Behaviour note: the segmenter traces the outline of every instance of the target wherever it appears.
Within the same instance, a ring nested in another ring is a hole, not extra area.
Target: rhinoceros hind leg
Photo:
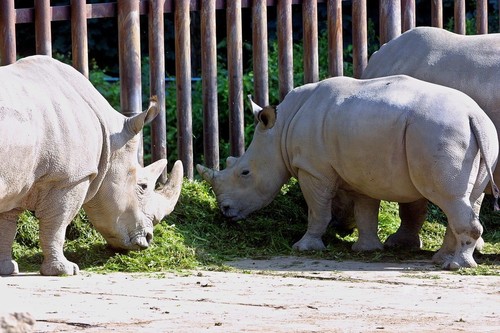
[[[408,250],[418,250],[421,248],[422,244],[421,240],[419,236],[419,232],[427,216],[427,206],[428,202],[426,198],[409,203],[399,203],[399,215],[401,220],[401,224],[396,233],[390,235],[384,243],[384,247],[389,248],[402,248]]]
[[[18,216],[21,212],[20,208],[9,211],[0,214],[0,275],[4,275],[19,274],[18,264],[12,259],[12,246],[15,238],[17,226],[17,220]]]
[[[352,245],[352,250],[360,252],[365,251],[374,251],[383,249],[383,245],[377,235],[378,225],[378,215],[380,203],[380,200],[378,200],[363,196],[358,196],[355,198],[354,209],[354,214],[359,234],[358,240]]]
[[[325,246],[320,236],[319,237],[313,236],[306,232],[302,238],[297,242],[293,245],[293,249],[295,249],[300,251],[325,250]]]
[[[443,209],[447,215],[449,224],[446,232],[442,248],[434,255],[433,260],[439,263],[441,262],[443,268],[453,270],[465,267],[476,267],[477,265],[473,257],[473,253],[477,242],[481,236],[483,229],[479,222],[478,217],[470,206],[464,205],[460,207],[455,207],[451,210],[447,210]]]

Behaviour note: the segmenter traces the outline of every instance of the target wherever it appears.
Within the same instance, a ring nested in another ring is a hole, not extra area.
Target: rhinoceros
[[[468,96],[456,90],[429,83],[403,75],[369,80],[358,80],[346,77],[337,77],[293,89],[276,108],[254,106],[254,113],[258,121],[253,138],[246,152],[240,158],[228,157],[226,170],[215,171],[197,164],[197,170],[212,187],[223,215],[234,220],[239,220],[270,203],[286,181],[292,176],[297,178],[308,206],[308,231],[293,247],[299,250],[324,250],[322,236],[332,218],[332,201],[339,190],[346,191],[354,201],[355,220],[359,230],[359,237],[352,247],[355,251],[383,247],[377,235],[379,200],[412,203],[427,199],[437,204],[446,214],[454,237],[454,247],[443,258],[442,267],[449,269],[476,266],[472,255],[476,241],[481,236],[482,228],[472,206],[491,180],[492,192],[498,197],[498,189],[493,181],[492,170],[496,165],[499,146],[495,127],[481,108]]]
[[[31,56],[0,69],[0,275],[18,274],[18,265],[12,258],[11,248],[15,238],[17,217],[22,210],[31,210],[39,220],[40,245],[44,256],[40,271],[42,275],[71,275],[79,273],[78,265],[67,260],[63,253],[66,228],[82,206],[92,224],[113,247],[132,250],[147,248],[152,241],[153,226],[173,210],[179,196],[183,178],[182,163],[177,160],[166,183],[162,189],[155,189],[155,182],[167,165],[167,159],[159,160],[143,168],[138,162],[137,153],[141,129],[159,113],[158,105],[153,99],[147,111],[132,117],[126,117],[115,111],[86,78],[70,66],[46,56]]]
[[[371,56],[362,78],[366,79],[401,74],[405,74],[426,81],[457,89],[472,97],[491,119],[499,132],[500,123],[500,34],[494,34],[466,36],[453,33],[442,29],[430,27],[418,27],[406,32],[385,44]],[[400,203],[401,226],[396,233],[390,236],[385,242],[385,246],[392,247],[420,248],[421,242],[418,233],[427,217],[427,199],[413,204]],[[352,209],[346,205],[345,211],[340,207],[336,207],[336,227],[341,230],[348,230],[353,228]],[[476,213],[479,214],[482,198],[481,196],[475,204]],[[500,178],[500,166],[494,170],[495,179]],[[348,202],[348,195],[344,195],[344,202]],[[483,241],[479,238],[479,248]]]

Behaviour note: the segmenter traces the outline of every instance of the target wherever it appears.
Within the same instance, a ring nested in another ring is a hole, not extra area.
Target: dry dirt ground
[[[17,311],[30,312],[37,321],[34,327],[34,332],[351,332],[500,332],[500,276],[464,276],[439,270],[427,262],[383,263],[340,262],[292,257],[281,257],[267,260],[244,260],[227,264],[238,269],[230,272],[194,271],[178,273],[130,274],[117,273],[105,275],[82,272],[78,277],[43,277],[36,274],[25,274],[0,278],[0,314]]]

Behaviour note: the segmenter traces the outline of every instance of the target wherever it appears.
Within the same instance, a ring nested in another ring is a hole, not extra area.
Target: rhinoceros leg
[[[37,209],[35,213],[40,223],[40,243],[44,258],[40,271],[41,275],[48,275],[52,276],[59,275],[76,275],[79,271],[79,267],[66,259],[63,253],[63,247],[65,239],[65,232],[67,227],[77,213],[83,203],[89,183],[88,180],[72,186],[60,189],[51,189],[45,198],[43,205]]]
[[[1,213],[0,216],[0,275],[8,275],[15,274],[19,273],[18,264],[12,259],[12,246],[15,238],[17,226],[17,220],[18,216],[22,211],[19,209],[15,209],[8,212]]]
[[[383,246],[389,248],[396,247],[411,250],[417,250],[421,248],[422,244],[419,236],[419,232],[425,222],[427,215],[428,200],[424,198],[414,202],[408,203],[399,203],[399,215],[401,220],[401,224],[396,233],[388,237]]]
[[[448,226],[442,248],[437,252],[433,258],[434,262],[443,262],[442,266],[446,269],[457,269],[463,267],[476,267],[477,264],[473,258],[473,254],[477,241],[481,236],[483,229],[478,217],[475,213],[469,202],[464,201],[448,210],[448,207],[441,207],[448,218]]]
[[[293,248],[300,251],[315,250],[322,250],[326,248],[322,240],[322,237],[326,230],[331,220],[331,204],[332,192],[325,184],[325,183],[304,172],[299,171],[299,183],[308,207],[308,224],[307,231],[301,239],[293,245]]]
[[[371,251],[384,249],[377,234],[378,226],[378,215],[380,204],[380,200],[375,199],[360,195],[354,198],[354,214],[359,235],[357,241],[353,244],[352,249],[354,251]]]

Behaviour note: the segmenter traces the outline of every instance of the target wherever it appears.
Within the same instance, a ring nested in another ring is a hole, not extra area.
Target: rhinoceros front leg
[[[74,186],[61,189],[52,189],[49,193],[40,207],[35,212],[40,224],[40,243],[44,258],[40,271],[42,275],[56,276],[57,275],[76,275],[79,271],[79,267],[74,263],[67,260],[63,253],[63,249],[66,229],[69,224],[77,213],[83,203],[88,186],[88,181],[84,181]]]
[[[15,238],[17,226],[17,220],[18,216],[22,211],[19,209],[15,209],[8,212],[0,213],[0,275],[4,275],[19,274],[18,263],[12,259],[12,246]]]
[[[422,245],[419,235],[419,233],[427,217],[427,212],[428,200],[424,198],[408,203],[399,203],[399,215],[401,220],[401,224],[396,233],[388,237],[384,244],[384,247],[391,248],[396,247],[411,250],[419,250]]]
[[[325,186],[325,183],[305,172],[299,172],[299,183],[308,207],[308,224],[307,231],[301,239],[293,245],[293,248],[300,251],[315,250],[322,250],[326,248],[322,240],[322,237],[326,230],[331,220],[331,202],[332,194],[331,187]]]
[[[383,249],[383,246],[377,234],[378,228],[378,215],[380,204],[380,200],[375,199],[362,195],[356,195],[354,199],[354,215],[359,234],[358,239],[352,246],[352,251],[374,251]]]

